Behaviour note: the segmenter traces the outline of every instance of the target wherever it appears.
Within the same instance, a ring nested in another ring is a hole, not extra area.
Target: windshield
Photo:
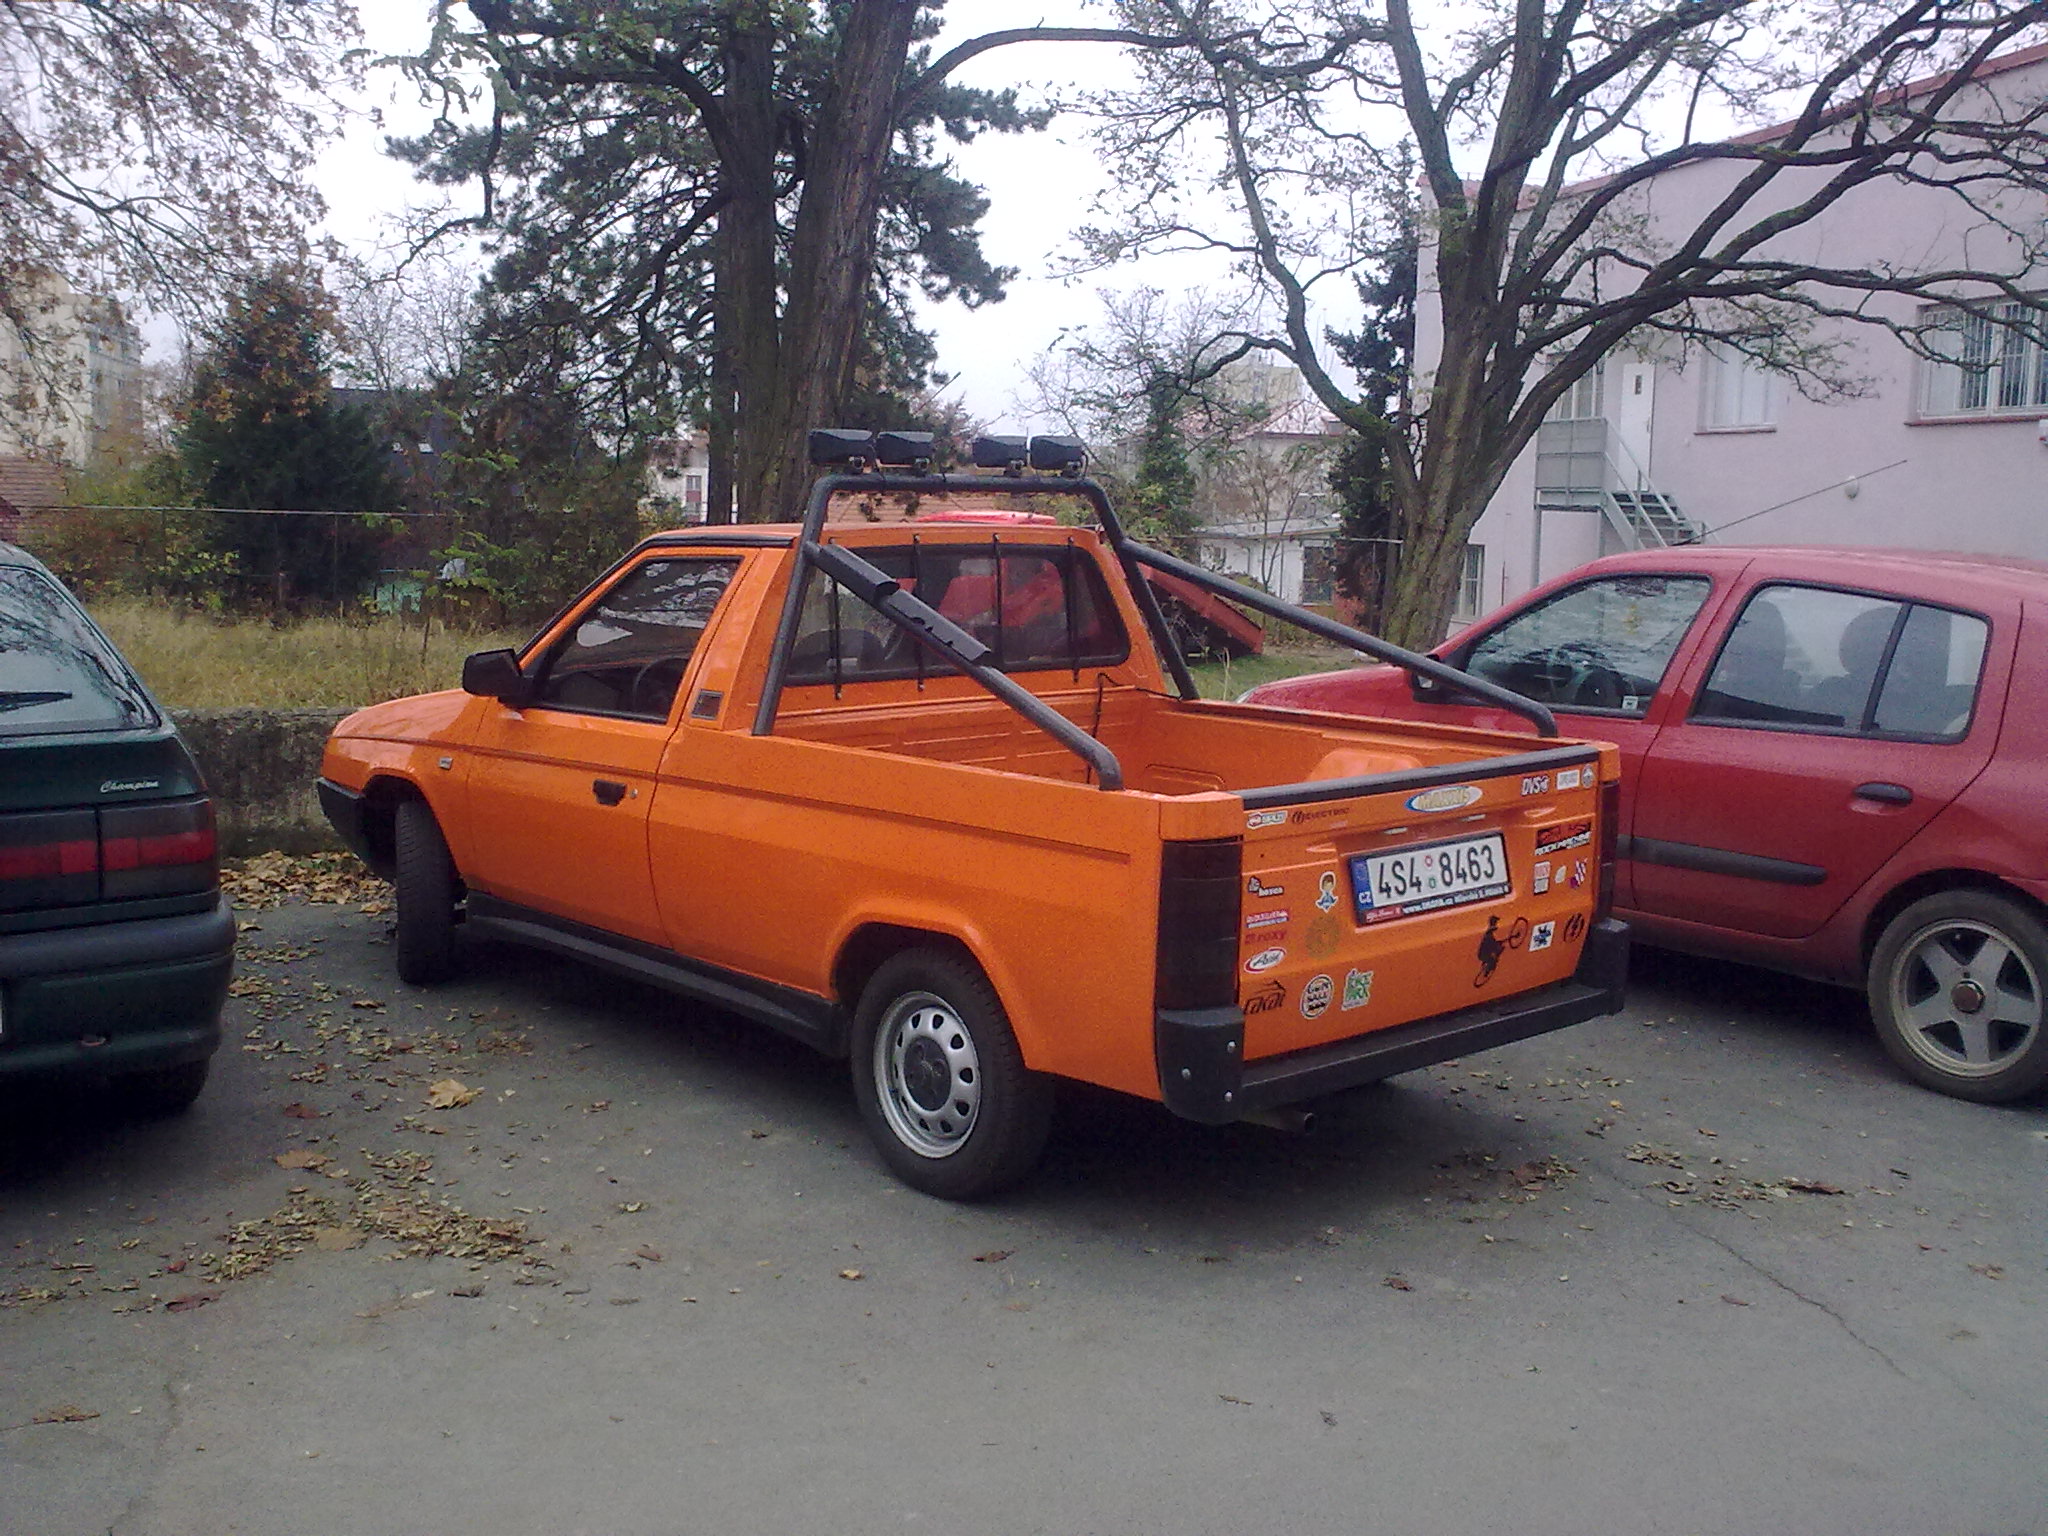
[[[155,715],[139,683],[60,586],[36,569],[0,565],[0,737],[39,735],[153,724]]]

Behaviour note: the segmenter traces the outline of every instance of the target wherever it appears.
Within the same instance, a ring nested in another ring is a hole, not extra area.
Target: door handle
[[[599,803],[608,806],[618,805],[626,796],[627,788],[625,784],[610,780],[598,779],[593,782],[593,793]]]
[[[1912,803],[1914,797],[1910,789],[1896,783],[1882,782],[1869,782],[1858,785],[1853,792],[1856,798],[1903,806]]]

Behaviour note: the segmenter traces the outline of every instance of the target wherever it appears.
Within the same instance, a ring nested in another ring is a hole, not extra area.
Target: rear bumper
[[[1628,928],[1611,918],[1593,926],[1573,977],[1546,988],[1308,1050],[1242,1063],[1243,1014],[1236,1008],[1158,1012],[1155,1029],[1155,1049],[1163,1101],[1175,1115],[1207,1124],[1228,1123],[1252,1112],[1320,1097],[1399,1073],[1566,1027],[1622,1008],[1628,968]]]
[[[223,894],[208,911],[0,937],[0,1077],[49,1073],[109,1075],[173,1066],[210,1057],[221,1041],[220,1017],[232,971],[236,929],[231,906]]]

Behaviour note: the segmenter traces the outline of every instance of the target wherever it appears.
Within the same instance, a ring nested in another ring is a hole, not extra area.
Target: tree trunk
[[[725,46],[725,103],[729,142],[719,146],[727,201],[719,216],[720,273],[717,322],[727,368],[714,370],[730,377],[731,473],[741,520],[762,520],[767,502],[763,492],[775,461],[783,360],[778,312],[776,176],[777,115],[774,85],[774,31],[767,5],[758,0],[736,6]]]
[[[742,514],[751,520],[795,517],[800,511],[810,478],[805,439],[811,427],[835,425],[849,390],[871,282],[881,186],[895,126],[895,86],[902,76],[918,8],[917,0],[853,0],[845,14],[834,74],[837,85],[819,113],[810,144],[807,170],[790,251],[789,302],[784,324],[779,409],[765,422],[742,419],[742,436],[760,431],[762,476]]]

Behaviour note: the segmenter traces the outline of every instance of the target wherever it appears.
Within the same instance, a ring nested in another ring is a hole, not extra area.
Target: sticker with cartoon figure
[[[1339,902],[1337,891],[1337,875],[1335,871],[1325,870],[1320,874],[1318,882],[1318,893],[1314,903],[1321,912],[1329,913]]]
[[[1486,930],[1480,937],[1476,951],[1479,967],[1473,982],[1475,988],[1483,987],[1492,977],[1501,959],[1508,950],[1508,943],[1500,937],[1498,931],[1498,915],[1489,916]]]
[[[1343,986],[1339,1011],[1349,1011],[1366,1006],[1370,1001],[1375,972],[1347,970]]]
[[[1555,923],[1547,921],[1538,924],[1530,931],[1528,940],[1529,948],[1532,953],[1550,948],[1554,940]]]
[[[1299,1009],[1303,1017],[1309,1019],[1317,1018],[1329,1008],[1334,992],[1334,985],[1330,976],[1326,974],[1317,974],[1304,985],[1299,1001]]]

